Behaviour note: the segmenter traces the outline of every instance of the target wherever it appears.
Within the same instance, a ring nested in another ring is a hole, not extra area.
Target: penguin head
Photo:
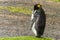
[[[39,4],[35,4],[34,6],[34,10],[39,10],[41,7],[41,5]]]

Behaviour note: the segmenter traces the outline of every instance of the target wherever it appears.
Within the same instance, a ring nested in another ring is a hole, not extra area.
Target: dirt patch
[[[20,14],[19,16],[13,15],[1,14],[0,15],[0,37],[2,37],[7,36],[5,37],[10,36],[20,36],[27,35],[31,35],[30,32],[32,30],[28,30],[30,29],[29,25],[30,27],[30,16],[28,14],[27,16],[24,14]]]

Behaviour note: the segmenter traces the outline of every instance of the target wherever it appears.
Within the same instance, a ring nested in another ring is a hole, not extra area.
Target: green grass
[[[31,14],[32,13],[30,9],[26,7],[19,7],[7,6],[0,6],[0,10],[7,10],[11,12],[15,12],[27,14]]]
[[[59,2],[60,2],[60,0],[54,0],[52,1]]]
[[[10,37],[6,38],[8,37],[2,38],[0,38],[0,40],[53,40],[50,38],[38,38],[31,36],[21,36],[19,37]]]

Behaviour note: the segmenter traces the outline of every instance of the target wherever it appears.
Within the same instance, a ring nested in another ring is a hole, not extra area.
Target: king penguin
[[[35,4],[33,8],[31,19],[31,26],[32,30],[36,37],[41,37],[43,35],[46,23],[46,16],[41,4]]]

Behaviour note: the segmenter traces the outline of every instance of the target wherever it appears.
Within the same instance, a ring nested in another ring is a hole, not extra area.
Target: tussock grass
[[[4,38],[0,38],[0,40],[53,40],[50,38],[38,38],[31,36],[21,36],[19,37],[10,37],[6,38],[8,37]]]
[[[31,10],[26,7],[19,7],[7,6],[0,6],[0,10],[7,10],[11,12],[17,12],[27,14],[31,14],[32,13]]]

